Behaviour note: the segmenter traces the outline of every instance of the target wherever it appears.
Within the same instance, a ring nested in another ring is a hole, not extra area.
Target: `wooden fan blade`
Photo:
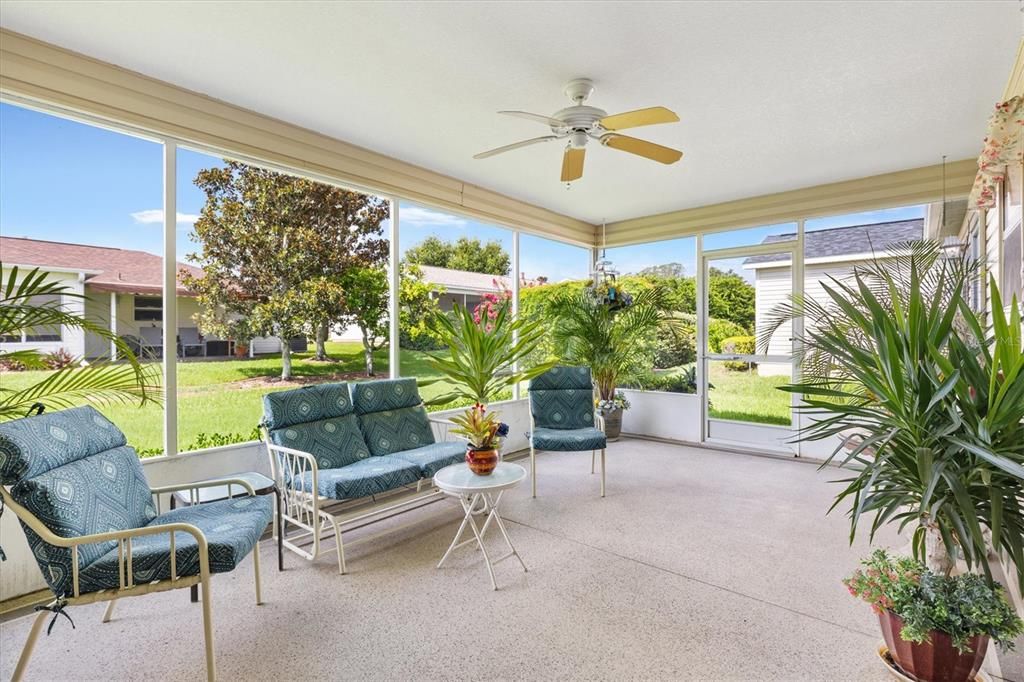
[[[683,155],[681,151],[666,147],[647,141],[614,133],[608,133],[601,136],[600,141],[604,145],[666,164],[676,163]]]
[[[564,121],[547,116],[520,111],[500,111],[497,113],[508,115],[538,122],[554,128],[568,127],[568,123]]]
[[[603,117],[599,122],[606,130],[618,130],[649,125],[676,122],[680,120],[676,114],[665,107],[658,106]]]
[[[573,148],[569,147],[564,151],[561,178],[561,182],[570,182],[578,179],[583,176],[583,171],[585,155],[585,148]]]
[[[553,135],[549,135],[522,141],[503,146],[480,153],[473,156],[474,159],[481,159],[496,155],[505,152],[534,144],[548,141],[558,139],[558,136]]]

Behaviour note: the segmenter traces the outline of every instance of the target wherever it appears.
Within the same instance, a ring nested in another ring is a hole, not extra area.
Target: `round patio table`
[[[491,475],[480,476],[473,473],[465,463],[453,464],[438,471],[434,478],[434,485],[443,492],[459,499],[465,512],[464,518],[454,538],[438,564],[439,570],[455,549],[475,542],[483,556],[494,591],[498,589],[494,576],[493,565],[514,556],[522,566],[524,572],[528,570],[512,543],[499,513],[500,500],[505,491],[516,486],[525,479],[527,472],[521,465],[501,461]],[[508,547],[508,552],[492,561],[487,552],[483,540],[493,521],[500,531]],[[478,527],[474,516],[487,515],[482,526]],[[461,539],[468,527],[474,536],[465,540]]]

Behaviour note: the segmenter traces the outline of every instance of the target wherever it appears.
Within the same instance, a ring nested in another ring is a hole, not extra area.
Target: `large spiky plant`
[[[85,298],[59,282],[47,279],[47,274],[37,268],[23,274],[17,267],[12,267],[0,294],[0,336],[20,336],[23,330],[38,329],[74,328],[98,336],[116,347],[120,362],[98,361],[87,363],[76,362],[54,371],[38,382],[25,388],[11,389],[0,379],[0,421],[23,417],[37,404],[47,408],[64,408],[87,402],[97,404],[124,403],[143,403],[161,400],[159,368],[141,364],[126,343],[105,327],[68,310],[63,301]],[[0,352],[0,360],[22,365],[28,369],[41,369],[45,367],[43,354],[34,348]]]
[[[675,329],[676,322],[668,310],[668,291],[662,286],[656,285],[634,294],[631,306],[616,309],[595,298],[588,289],[567,293],[550,301],[545,314],[551,326],[551,334],[562,360],[574,364],[590,366],[601,400],[612,400],[620,381],[639,375],[644,369],[649,338],[661,325]]]
[[[806,328],[798,343],[802,379],[781,389],[803,395],[802,410],[810,415],[796,440],[841,439],[828,460],[854,471],[831,508],[848,502],[851,543],[864,516],[870,517],[869,536],[889,522],[913,530],[913,553],[937,571],[949,573],[957,556],[987,572],[986,554],[990,545],[1007,551],[1019,568],[1018,578],[1024,586],[1024,353],[1021,340],[1021,311],[1015,298],[1006,314],[994,281],[990,283],[991,323],[986,326],[983,313],[972,311],[965,293],[979,265],[945,255],[937,243],[915,241],[853,269],[851,277],[822,282],[823,299],[797,298],[775,309],[760,335],[763,342],[782,324],[803,315]]]

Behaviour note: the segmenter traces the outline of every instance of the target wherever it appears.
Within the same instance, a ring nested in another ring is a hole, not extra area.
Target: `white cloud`
[[[162,209],[150,209],[131,213],[131,216],[136,223],[143,224],[162,224],[164,219],[164,213]],[[198,214],[189,214],[178,212],[176,214],[176,223],[181,224],[193,225],[200,217]]]
[[[400,223],[405,224],[411,223],[421,227],[439,227],[462,228],[466,227],[469,221],[461,217],[436,211],[426,208],[414,206],[402,207],[399,217]]]

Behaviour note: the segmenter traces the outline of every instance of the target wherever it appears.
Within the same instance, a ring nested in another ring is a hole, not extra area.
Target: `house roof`
[[[852,255],[880,253],[898,244],[922,238],[924,218],[841,227],[805,232],[804,239],[804,260],[816,259],[820,262]],[[762,265],[775,262],[789,262],[789,254],[766,254],[745,258],[744,265]],[[790,232],[777,235],[769,235],[761,242],[765,244],[792,241],[795,233]]]
[[[76,271],[85,273],[85,283],[97,291],[128,293],[162,294],[163,268],[163,258],[145,251],[122,249],[24,238],[0,237],[0,258],[5,264]],[[190,295],[180,283],[182,269],[196,276],[204,274],[201,269],[178,262],[179,284],[176,292],[180,295]]]
[[[422,272],[425,280],[432,284],[442,286],[449,290],[485,293],[512,288],[508,277],[425,265],[418,265]]]

